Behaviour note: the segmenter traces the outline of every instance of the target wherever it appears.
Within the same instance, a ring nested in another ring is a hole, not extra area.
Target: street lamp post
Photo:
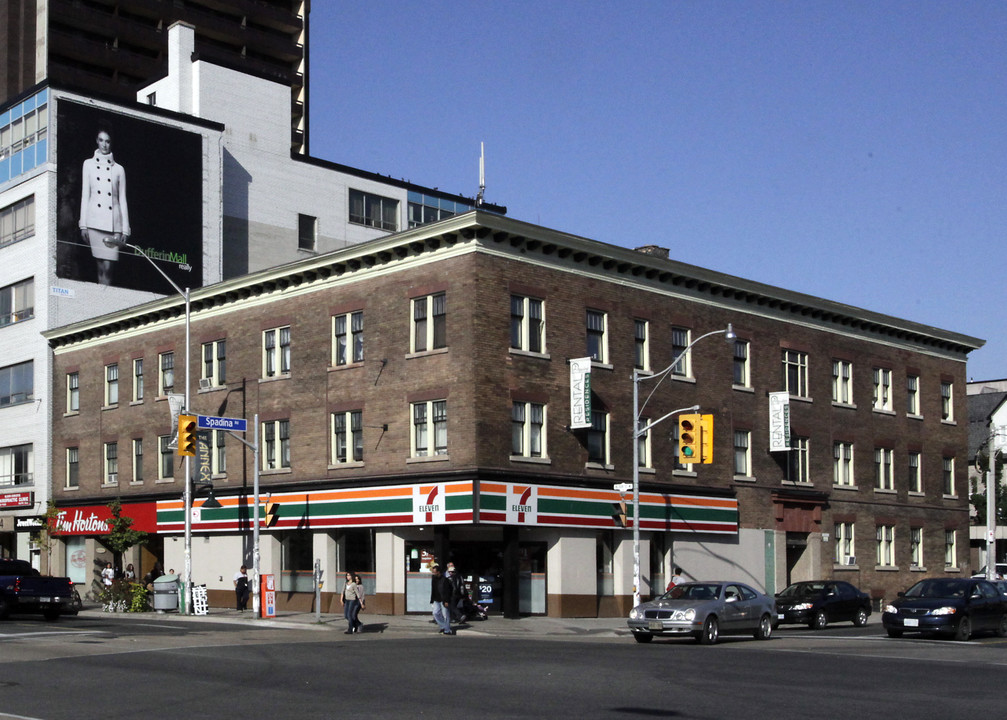
[[[726,329],[713,331],[700,336],[688,344],[664,370],[653,374],[641,374],[639,369],[633,368],[633,401],[634,405],[633,422],[633,542],[634,562],[633,585],[633,607],[639,605],[641,600],[640,521],[639,439],[653,427],[676,414],[687,411],[695,411],[699,409],[699,405],[674,410],[640,428],[640,416],[647,403],[662,382],[696,344],[705,338],[724,333],[726,341],[731,342],[737,337],[730,322]],[[641,407],[639,401],[639,383],[644,380],[659,380]]]

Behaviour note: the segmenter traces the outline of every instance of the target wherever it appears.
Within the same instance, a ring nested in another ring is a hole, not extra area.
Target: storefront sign
[[[55,532],[65,535],[100,535],[109,534],[110,528],[111,510],[105,505],[58,508],[55,524]],[[123,503],[121,516],[133,519],[132,529],[148,532],[157,532],[155,503]]]
[[[586,428],[591,427],[591,357],[570,359],[570,400],[571,416],[570,425],[571,429]]]
[[[33,492],[20,492],[18,493],[10,493],[0,494],[0,509],[5,509],[25,507],[31,507],[33,504]]]
[[[783,391],[769,393],[769,439],[770,443],[769,452],[775,452],[786,451],[790,450],[790,417],[789,392]]]
[[[14,517],[15,525],[15,532],[32,532],[40,530],[44,527],[44,518],[39,516],[35,517]]]

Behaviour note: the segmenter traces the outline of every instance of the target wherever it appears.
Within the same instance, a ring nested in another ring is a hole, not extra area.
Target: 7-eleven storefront
[[[264,519],[267,500],[274,518],[268,527],[260,526],[260,570],[277,578],[277,609],[311,610],[314,606],[314,568],[317,561],[323,573],[322,612],[341,612],[339,598],[344,573],[350,569],[364,577],[369,613],[394,614],[429,611],[430,562],[453,562],[470,583],[473,598],[496,613],[565,616],[619,615],[628,611],[632,596],[633,554],[631,502],[628,527],[622,527],[619,516],[620,492],[608,490],[484,481],[462,481],[424,484],[263,493],[260,498],[260,522]],[[650,586],[661,589],[683,543],[701,547],[716,546],[710,557],[721,557],[738,543],[738,504],[735,497],[642,492],[641,497],[641,565],[646,597]],[[253,567],[252,497],[217,495],[221,508],[205,509],[198,498],[192,512],[192,582],[206,585],[212,606],[233,606],[233,574],[243,564]],[[181,571],[184,561],[184,507],[180,498],[156,502],[157,545],[164,567]]]

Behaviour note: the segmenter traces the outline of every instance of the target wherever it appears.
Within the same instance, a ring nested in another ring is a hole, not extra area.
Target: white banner
[[[571,429],[586,428],[591,427],[591,357],[570,359],[570,383]]]
[[[786,451],[790,450],[790,419],[789,392],[769,392],[769,452],[775,452]]]

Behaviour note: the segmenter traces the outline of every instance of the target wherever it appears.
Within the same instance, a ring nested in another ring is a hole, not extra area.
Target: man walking
[[[439,565],[432,565],[431,570],[431,595],[430,599],[432,610],[433,618],[440,628],[440,632],[446,635],[451,635],[455,634],[450,625],[450,604],[452,591],[450,582],[442,573]]]

